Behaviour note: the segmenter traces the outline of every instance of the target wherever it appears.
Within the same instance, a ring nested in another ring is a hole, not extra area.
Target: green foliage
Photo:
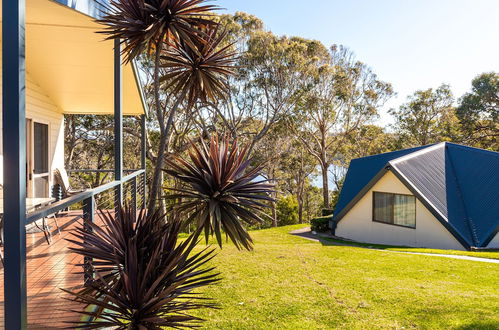
[[[401,140],[401,146],[406,147],[424,145],[445,141],[450,141],[456,139],[459,133],[459,124],[453,106],[454,99],[451,91],[449,85],[442,85],[436,89],[419,90],[409,97],[407,103],[403,104],[398,110],[393,109],[388,112],[395,117],[395,130]]]
[[[499,73],[493,72],[481,74],[472,81],[472,90],[461,98],[459,107],[457,109],[457,115],[461,123],[464,137],[463,140],[473,146],[479,147],[495,151],[499,150],[499,77]]]
[[[321,211],[322,217],[326,217],[332,215],[334,210],[334,209],[327,208],[323,208]]]
[[[287,195],[283,197],[278,199],[276,207],[277,211],[278,226],[284,226],[288,225],[297,224],[299,220],[298,213],[298,203],[296,197],[292,195]]]
[[[212,11],[219,10],[218,6],[206,4],[206,0],[181,0],[159,1],[113,0],[104,5],[103,17],[97,21],[105,26],[104,30],[98,32],[106,35],[106,39],[126,41],[125,45],[122,50],[125,60],[129,62],[144,52],[151,53],[162,48],[163,44],[172,43],[180,40],[194,42],[199,38],[199,29],[208,25],[214,25],[215,21],[201,17]]]
[[[319,217],[311,219],[311,230],[318,232],[325,232],[329,231],[329,223],[332,218],[332,214],[327,216]]]
[[[370,124],[363,125],[349,136],[348,142],[344,149],[344,161],[348,162],[352,159],[388,152],[396,149],[396,138],[393,133],[387,133],[383,127]],[[346,167],[349,163],[343,163],[342,165]]]

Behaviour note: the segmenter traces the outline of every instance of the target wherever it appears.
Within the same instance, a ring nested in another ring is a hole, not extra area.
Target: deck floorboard
[[[76,273],[83,270],[76,264],[81,262],[82,258],[69,250],[70,243],[66,239],[70,237],[70,233],[82,220],[80,211],[72,211],[57,219],[61,230],[61,236],[54,231],[52,244],[47,244],[43,233],[27,234],[27,278],[28,312],[28,329],[57,329],[70,327],[69,321],[77,321],[81,316],[70,310],[81,310],[82,306],[66,299],[71,297],[60,289],[72,289],[80,287],[83,283],[83,275]],[[0,279],[1,283],[0,290],[0,328],[4,328],[4,301],[3,268],[0,264]],[[50,218],[47,223],[55,228]]]

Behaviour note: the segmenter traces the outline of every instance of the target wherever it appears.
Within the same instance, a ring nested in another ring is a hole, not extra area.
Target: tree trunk
[[[303,224],[303,201],[302,199],[298,199],[298,207],[299,223],[302,224]]]
[[[153,212],[160,193],[160,185],[162,185],[162,180],[161,179],[165,152],[167,140],[167,136],[163,133],[160,138],[160,144],[155,164],[154,165],[154,170],[152,179],[148,209],[148,212],[151,213]]]
[[[300,178],[300,183],[298,184],[297,195],[298,209],[299,223],[302,224],[303,224],[303,216],[304,192],[304,183]]]
[[[272,202],[272,227],[276,227],[278,226],[277,217],[276,206],[276,202]]]
[[[310,213],[310,209],[309,194],[307,191],[305,194],[305,206],[307,214],[307,221],[309,224],[311,220]]]
[[[162,177],[163,165],[165,156],[169,141],[174,118],[177,110],[187,93],[185,88],[178,97],[170,112],[166,125],[161,133],[160,140],[160,146],[158,152],[157,160],[154,168],[154,172],[150,195],[152,199],[149,201],[148,212],[152,213],[154,211],[156,199],[155,200],[154,196],[158,196],[158,200],[162,199],[161,198],[161,190],[163,181]],[[164,203],[160,201],[160,206],[164,209]],[[160,123],[161,126],[165,123]]]
[[[330,206],[329,193],[328,171],[328,164],[321,163],[321,168],[322,173],[323,193],[323,200],[324,208],[329,208]]]
[[[147,209],[150,214],[154,211],[159,188],[160,176],[164,158],[164,153],[166,146],[166,138],[164,130],[164,120],[160,97],[160,81],[159,77],[160,63],[160,58],[163,45],[162,40],[165,35],[161,34],[160,41],[157,45],[155,56],[153,79],[155,110],[161,135],[159,148],[156,161],[154,165],[154,171],[151,183],[149,202]]]

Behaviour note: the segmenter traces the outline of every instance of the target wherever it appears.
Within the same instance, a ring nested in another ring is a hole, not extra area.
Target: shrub
[[[322,217],[324,217],[331,216],[333,213],[333,209],[323,208],[321,211]]]
[[[104,225],[103,227],[91,223],[88,231],[82,224],[73,234],[77,240],[69,240],[77,246],[69,249],[86,258],[93,258],[93,262],[88,266],[95,275],[95,279],[88,283],[86,287],[76,292],[65,291],[75,296],[74,300],[82,304],[96,307],[79,313],[92,317],[92,321],[78,321],[72,322],[75,327],[86,329],[108,328],[127,329],[160,329],[164,327],[182,328],[199,326],[200,319],[189,312],[201,308],[216,308],[212,301],[193,291],[201,287],[218,282],[217,274],[206,263],[215,255],[213,250],[204,250],[192,252],[197,243],[197,238],[192,235],[182,241],[178,239],[181,226],[180,222],[171,220],[167,223],[160,210],[148,215],[143,211],[136,216],[135,210],[127,208],[119,211],[117,216],[106,212],[101,215]]]
[[[311,229],[312,231],[321,232],[327,232],[329,229],[329,223],[332,218],[332,215],[327,216],[314,218],[311,221]]]
[[[298,209],[298,203],[296,199],[293,195],[288,195],[278,200],[276,207],[278,223],[280,226],[284,226],[288,225],[297,224],[299,220]]]

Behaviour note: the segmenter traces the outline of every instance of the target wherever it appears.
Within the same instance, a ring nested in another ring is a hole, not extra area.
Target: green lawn
[[[214,298],[220,303],[221,310],[204,310],[198,315],[208,320],[204,325],[207,329],[314,329],[318,328],[365,329],[379,328],[398,329],[450,329],[499,329],[499,265],[486,263],[416,255],[389,253],[357,247],[327,246],[287,234],[291,230],[300,228],[300,225],[251,232],[256,244],[254,252],[240,252],[230,245],[225,246],[213,262],[222,273],[223,279],[221,283],[204,290],[207,296]]]

